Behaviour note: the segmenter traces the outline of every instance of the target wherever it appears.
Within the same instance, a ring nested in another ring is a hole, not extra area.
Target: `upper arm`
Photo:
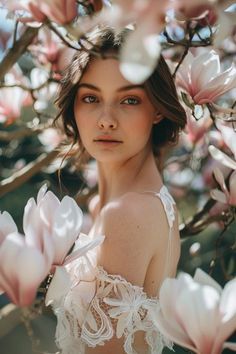
[[[163,252],[166,253],[169,233],[169,228],[164,210],[161,201],[157,198],[152,198],[145,196],[137,196],[129,195],[129,197],[124,198],[120,201],[112,203],[104,211],[102,217],[103,233],[106,237],[98,252],[98,264],[102,265],[107,272],[111,274],[118,274],[122,276],[133,284],[141,286],[144,286],[147,270],[153,258],[157,254],[161,265],[163,262]]]

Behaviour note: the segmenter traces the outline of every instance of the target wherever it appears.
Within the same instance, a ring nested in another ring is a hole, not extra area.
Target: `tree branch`
[[[0,197],[12,191],[24,183],[37,173],[44,167],[46,166],[58,156],[59,152],[58,150],[54,150],[50,152],[46,154],[46,153],[41,154],[34,162],[31,162],[24,167],[24,168],[19,171],[15,172],[12,176],[5,179],[0,182]]]
[[[18,41],[17,40],[11,49],[10,47],[10,49],[3,59],[0,64],[0,81],[2,81],[5,75],[18,60],[21,56],[26,50],[29,44],[30,44],[37,34],[39,29],[37,28],[32,28],[28,27]]]
[[[16,139],[20,139],[31,136],[40,134],[41,133],[46,129],[52,127],[52,121],[51,119],[48,123],[44,124],[40,124],[35,127],[31,128],[32,127],[25,127],[24,129],[20,129],[13,131],[0,131],[0,141],[10,142],[11,141]]]

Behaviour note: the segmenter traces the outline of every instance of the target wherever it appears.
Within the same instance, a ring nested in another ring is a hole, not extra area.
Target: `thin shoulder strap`
[[[169,273],[169,269],[171,262],[172,254],[171,250],[172,250],[171,244],[172,238],[173,225],[176,217],[174,206],[176,204],[173,198],[170,194],[167,188],[163,185],[160,190],[159,192],[150,191],[146,191],[143,193],[150,193],[154,195],[159,197],[163,205],[167,219],[169,227],[168,242],[167,247],[167,251],[165,265],[164,269],[163,280],[167,277]]]
[[[163,185],[158,195],[160,198],[164,207],[166,214],[169,226],[168,242],[167,246],[167,250],[165,264],[163,277],[163,281],[166,277],[170,276],[170,269],[172,257],[172,242],[173,226],[175,219],[175,212],[174,205],[176,204],[173,198],[170,194],[167,188]]]
[[[159,192],[151,191],[145,191],[142,193],[146,193],[151,194],[154,196],[158,196],[160,199],[163,205],[166,215],[168,223],[170,229],[172,229],[174,221],[175,221],[175,212],[174,205],[176,204],[173,198],[170,194],[168,190],[165,185],[163,185],[160,190]]]

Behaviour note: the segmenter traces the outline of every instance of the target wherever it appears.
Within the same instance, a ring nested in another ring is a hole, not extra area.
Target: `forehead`
[[[81,78],[80,83],[91,83],[100,87],[109,85],[114,87],[114,89],[122,86],[131,85],[131,83],[124,78],[121,73],[119,69],[119,61],[113,58],[105,59],[95,58],[90,61],[84,73]]]

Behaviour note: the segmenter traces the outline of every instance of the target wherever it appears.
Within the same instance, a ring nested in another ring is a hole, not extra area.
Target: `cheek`
[[[138,134],[141,138],[141,139],[145,139],[145,140],[150,136],[153,125],[153,124],[149,116],[142,115],[139,120],[138,118],[136,121],[134,132],[134,134]]]

